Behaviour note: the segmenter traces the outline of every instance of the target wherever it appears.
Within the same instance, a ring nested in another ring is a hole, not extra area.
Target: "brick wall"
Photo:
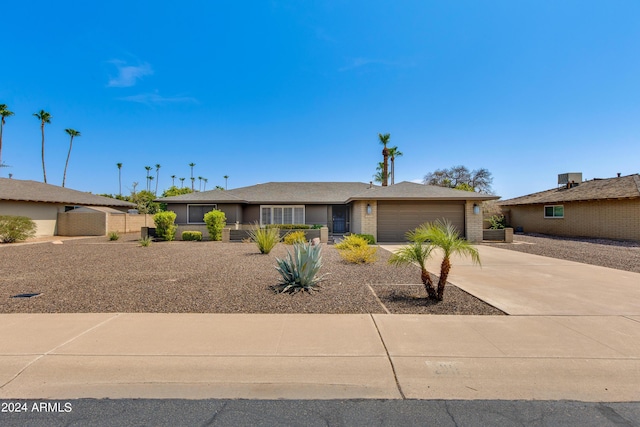
[[[483,220],[482,209],[480,205],[480,213],[476,214],[473,211],[474,204],[479,202],[467,201],[465,204],[465,235],[467,240],[471,242],[479,242],[483,240]]]
[[[564,218],[544,218],[544,205],[516,206],[506,206],[502,209],[507,213],[512,227],[522,227],[524,232],[529,232],[560,236],[604,238],[622,240],[633,240],[640,241],[640,199],[625,199],[621,200],[580,202],[557,203],[564,206]]]
[[[370,234],[374,236],[377,242],[377,200],[365,200],[363,201],[355,201],[352,206],[351,215],[351,230],[353,233]],[[367,204],[371,206],[372,213],[367,215]]]
[[[141,227],[155,227],[153,219],[153,215],[135,214],[127,214],[123,213],[121,214],[109,213],[107,219],[107,233],[112,232],[124,233],[135,232],[140,232]]]
[[[64,236],[103,236],[107,234],[106,229],[106,213],[102,212],[69,212],[65,213],[58,213],[58,220],[57,235]]]

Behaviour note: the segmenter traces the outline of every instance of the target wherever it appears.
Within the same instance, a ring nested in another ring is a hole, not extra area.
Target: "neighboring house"
[[[225,213],[228,225],[242,227],[257,223],[261,225],[274,224],[302,224],[327,226],[332,234],[340,234],[348,232],[371,234],[380,242],[398,242],[406,240],[405,233],[425,222],[443,218],[450,220],[469,241],[482,241],[482,218],[480,206],[484,200],[498,199],[496,196],[407,182],[402,182],[391,186],[383,187],[357,182],[272,182],[229,190],[213,190],[157,199],[177,215],[176,222],[181,230],[202,228],[204,214],[216,208]]]
[[[562,236],[585,237],[640,241],[640,175],[636,174],[605,179],[596,179],[582,182],[581,174],[577,173],[578,179],[574,182],[562,182],[562,187],[498,202],[512,227],[523,231]]]
[[[65,217],[65,213],[80,207],[112,208],[109,213],[114,214],[116,210],[121,215],[137,206],[132,203],[128,202],[33,181],[0,178],[0,215],[8,215],[25,216],[31,218],[37,225],[36,236],[71,235],[97,235],[98,230],[103,236],[108,230],[107,214],[104,210],[93,216],[93,223],[98,217],[102,218],[102,225],[69,222],[70,217]],[[59,234],[59,221],[64,222],[63,231],[70,234]],[[81,234],[82,230],[87,230],[90,234]],[[125,229],[113,231],[127,231]],[[141,214],[135,217],[143,217]],[[80,234],[76,231],[80,229]]]

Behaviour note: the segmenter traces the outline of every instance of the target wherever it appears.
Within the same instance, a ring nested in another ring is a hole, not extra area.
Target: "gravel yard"
[[[420,283],[418,266],[396,268],[387,264],[390,253],[380,248],[375,264],[355,265],[343,262],[334,246],[324,246],[322,273],[327,275],[319,293],[276,294],[269,288],[279,282],[275,259],[286,255],[287,246],[280,244],[268,255],[259,254],[255,245],[243,243],[199,242],[157,242],[148,247],[140,247],[137,241],[138,235],[129,234],[113,242],[104,237],[65,240],[60,244],[49,242],[19,245],[0,245],[0,313],[142,312],[187,313],[426,313],[435,314],[504,314],[452,285],[447,286],[444,302],[430,303]],[[11,296],[29,293],[40,293],[33,298],[15,298]]]
[[[640,273],[640,242],[627,242],[602,239],[586,239],[553,237],[537,234],[515,234],[513,244],[499,243],[484,243],[495,247],[555,258],[573,261],[622,270]]]

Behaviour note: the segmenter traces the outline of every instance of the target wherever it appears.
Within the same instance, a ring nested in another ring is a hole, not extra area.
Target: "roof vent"
[[[582,173],[580,172],[575,172],[573,173],[568,173],[558,174],[558,185],[566,185],[572,183],[576,184],[580,184],[582,181]]]

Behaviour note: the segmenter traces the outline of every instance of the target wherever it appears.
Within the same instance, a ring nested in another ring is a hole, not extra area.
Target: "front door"
[[[347,206],[343,205],[333,205],[332,208],[332,217],[333,233],[340,234],[344,233],[348,231]]]

